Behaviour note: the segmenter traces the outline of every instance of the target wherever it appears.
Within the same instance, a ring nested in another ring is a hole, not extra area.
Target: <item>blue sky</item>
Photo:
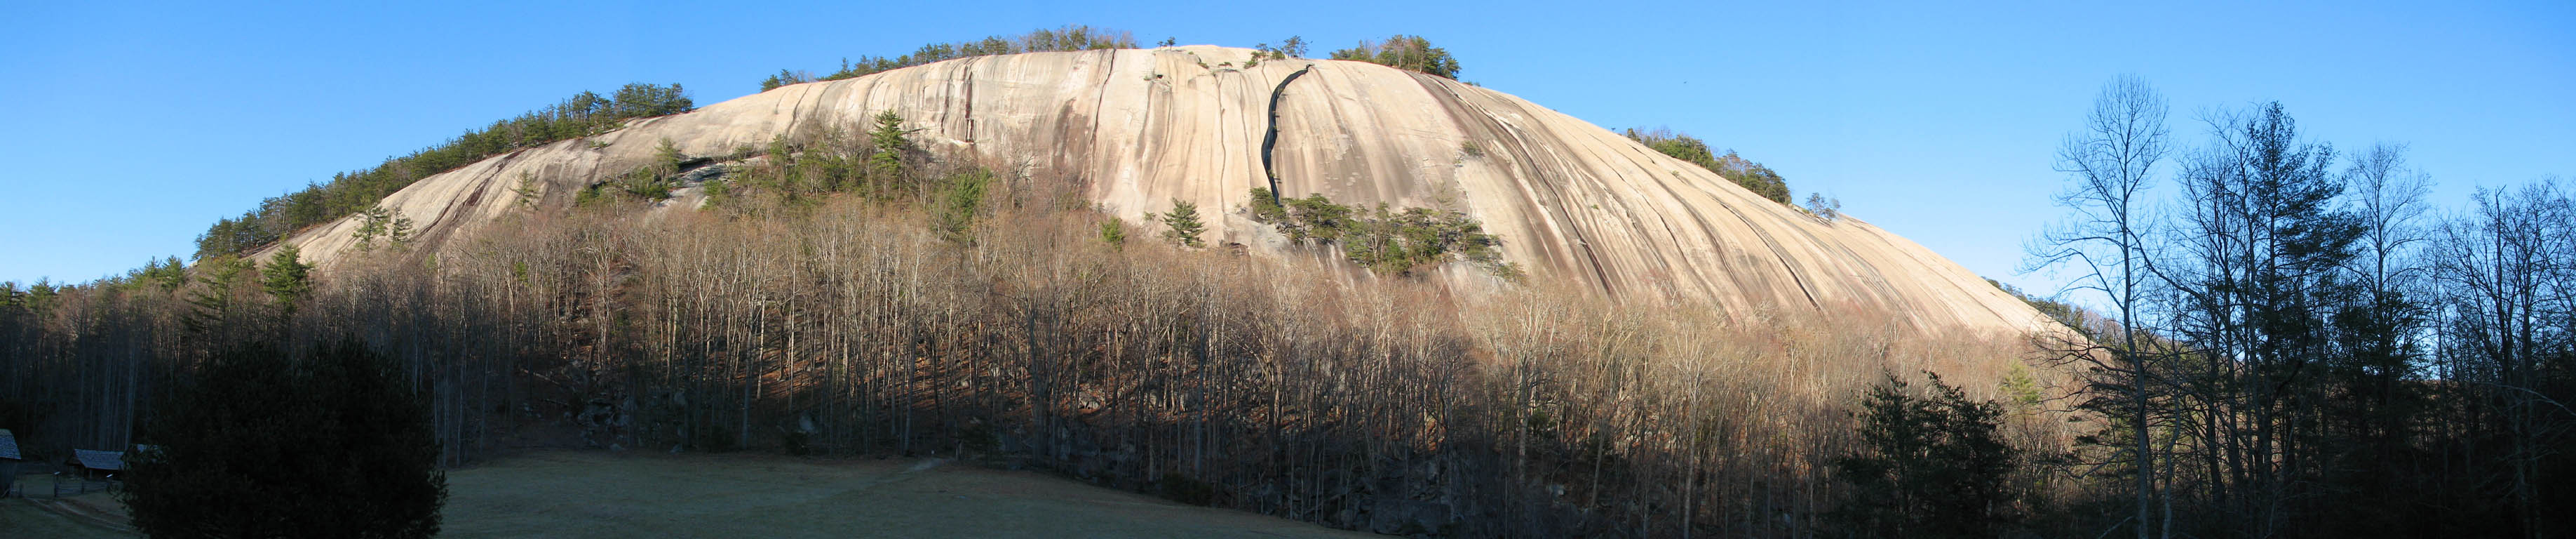
[[[2203,138],[2193,116],[2207,108],[2282,100],[2309,136],[2353,151],[2378,141],[2410,143],[2413,162],[2435,176],[2437,205],[2458,208],[2472,189],[2576,172],[2576,1],[2492,3],[2042,2],[1979,5],[1678,2],[1463,3],[1391,2],[921,2],[744,7],[733,4],[446,3],[415,7],[320,5],[243,8],[185,4],[20,3],[0,10],[16,23],[0,40],[0,182],[11,199],[1,218],[0,281],[84,281],[134,268],[150,257],[189,254],[206,224],[335,172],[358,169],[584,90],[607,91],[628,82],[682,83],[701,105],[753,93],[760,78],[783,67],[827,71],[845,56],[903,54],[922,44],[1076,24],[1131,30],[1139,40],[1247,46],[1301,34],[1322,51],[1396,33],[1423,34],[1462,60],[1462,77],[1606,127],[1671,126],[1770,165],[1802,196],[1813,189],[1838,197],[1847,212],[1922,243],[1975,271],[2036,289],[2054,286],[2049,275],[2014,276],[2023,242],[2063,212],[2048,203],[2062,178],[2050,168],[2056,141],[2077,126],[2098,85],[2123,72],[2143,76],[2172,100],[2174,133],[2187,145]]]

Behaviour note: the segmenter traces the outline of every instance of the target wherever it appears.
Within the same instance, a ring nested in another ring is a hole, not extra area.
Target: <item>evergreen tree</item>
[[[882,189],[908,184],[904,179],[908,171],[905,160],[906,154],[913,149],[909,136],[911,132],[902,128],[902,117],[889,109],[875,116],[876,128],[869,133],[869,140],[873,151],[868,160],[868,167],[871,183]]]
[[[788,85],[799,84],[813,81],[811,74],[803,71],[788,69],[781,69],[779,73],[767,77],[760,83],[761,91],[764,92]]]
[[[2201,366],[2184,387],[2207,410],[2210,423],[2190,426],[2228,446],[2204,454],[2203,469],[2223,469],[2212,495],[2221,518],[2277,527],[2306,511],[2301,506],[2319,498],[2317,461],[2325,456],[2320,405],[2350,396],[2334,394],[2328,379],[2334,354],[2334,306],[2365,295],[2334,273],[2352,259],[2363,221],[2337,200],[2345,184],[2330,168],[2336,155],[2331,146],[2303,141],[2287,111],[2276,102],[2263,104],[2246,115],[2220,118],[2215,145],[2185,164],[2182,193],[2191,203],[2180,216],[2178,260],[2154,268],[2169,281],[2179,305],[2175,335],[2194,343],[2192,364]]]
[[[2001,525],[2012,521],[2014,494],[2007,483],[2019,459],[2019,450],[2005,443],[1999,431],[2002,409],[1995,402],[1970,400],[1959,388],[1944,384],[1938,376],[1927,371],[1928,386],[1922,395],[1908,389],[1911,385],[1891,375],[1868,393],[1859,414],[1862,451],[1835,458],[1832,464],[1849,489],[1833,517],[1847,535],[1859,537],[1995,537]]]
[[[311,286],[309,275],[314,266],[300,262],[300,250],[292,245],[286,245],[273,255],[268,266],[262,269],[262,287],[276,299],[285,315],[290,315],[295,311],[298,301],[310,292]]]
[[[219,255],[198,261],[198,266],[204,272],[203,287],[190,294],[187,300],[192,309],[183,317],[183,323],[190,331],[202,334],[212,332],[223,327],[233,310],[232,303],[234,289],[252,268],[251,262],[229,255]]]
[[[165,292],[175,291],[189,283],[189,276],[186,266],[173,255],[162,260],[148,260],[144,268],[136,273],[136,284],[158,286]]]
[[[964,242],[971,238],[970,229],[980,213],[992,177],[989,171],[979,169],[950,176],[942,201],[934,210],[934,227],[953,241]]]
[[[1116,248],[1123,248],[1126,237],[1123,221],[1114,218],[1102,222],[1099,226],[1099,236],[1102,241]]]
[[[359,225],[351,234],[359,251],[370,251],[376,247],[376,239],[381,237],[397,243],[408,237],[408,230],[401,231],[402,239],[395,238],[397,225],[408,229],[408,219],[399,217],[398,211],[379,205],[368,208],[359,214]]]
[[[439,449],[432,432],[428,398],[403,381],[394,363],[350,341],[318,348],[301,361],[268,347],[241,347],[217,355],[152,408],[138,439],[154,448],[128,454],[127,488],[118,495],[130,510],[134,526],[152,537],[294,537],[423,538],[436,536],[446,492],[445,475],[435,467]]]
[[[397,249],[407,247],[414,237],[413,222],[397,210],[393,214],[392,222],[388,225],[386,233],[388,241]]]
[[[658,143],[655,150],[655,157],[651,165],[652,173],[658,176],[670,176],[678,173],[681,166],[687,162],[688,158],[676,145],[671,139],[664,137]]]
[[[1176,244],[1188,247],[1203,247],[1203,242],[1200,237],[1205,229],[1195,204],[1184,200],[1173,199],[1173,209],[1159,217],[1160,221],[1166,225],[1167,229],[1163,234],[1163,238]]]

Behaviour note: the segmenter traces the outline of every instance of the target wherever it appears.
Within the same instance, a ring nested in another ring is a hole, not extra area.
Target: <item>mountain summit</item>
[[[1183,46],[969,57],[834,81],[794,84],[679,114],[634,120],[622,129],[503,154],[421,180],[385,198],[382,204],[413,220],[420,238],[434,244],[517,211],[565,211],[579,191],[656,162],[665,140],[705,177],[772,140],[810,138],[830,129],[861,133],[879,113],[893,112],[925,150],[1075,189],[1103,210],[1138,223],[1182,200],[1215,211],[1207,220],[1208,241],[1264,257],[1305,256],[1306,249],[1253,218],[1248,193],[1260,187],[1290,198],[1321,194],[1354,207],[1435,207],[1470,215],[1501,241],[1502,258],[1540,279],[1563,279],[1622,301],[1707,302],[1730,311],[1851,305],[1893,313],[1926,328],[1952,326],[2009,332],[2033,329],[2043,315],[1965,269],[1906,239],[1850,217],[1827,218],[1765,199],[1706,169],[1664,155],[1609,130],[1500,92],[1444,78],[1364,62],[1268,57],[1252,49]],[[325,266],[352,248],[363,216],[352,216],[296,234],[284,242]],[[1431,269],[1431,277],[1463,290],[1488,289],[1501,281],[1463,263]],[[704,195],[685,183],[664,211],[690,207]]]

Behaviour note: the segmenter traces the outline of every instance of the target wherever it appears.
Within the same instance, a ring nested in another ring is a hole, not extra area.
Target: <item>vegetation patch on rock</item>
[[[1318,192],[1303,198],[1279,199],[1267,188],[1253,188],[1250,193],[1252,219],[1273,226],[1295,242],[1312,245],[1339,244],[1349,259],[1383,275],[1408,275],[1420,268],[1461,260],[1473,263],[1500,277],[1517,278],[1522,270],[1501,258],[1500,239],[1483,231],[1481,223],[1460,211],[1415,207],[1394,210],[1384,203],[1371,210],[1336,203]]]

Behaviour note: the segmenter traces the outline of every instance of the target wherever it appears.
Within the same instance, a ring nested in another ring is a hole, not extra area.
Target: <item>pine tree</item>
[[[387,230],[387,237],[390,243],[397,249],[401,249],[407,247],[414,237],[413,221],[402,215],[398,210],[393,213],[393,219]]]
[[[653,174],[657,176],[670,176],[678,173],[681,166],[688,161],[687,157],[675,144],[671,139],[665,137],[660,140],[656,148],[654,161],[651,166]]]
[[[908,172],[904,157],[913,148],[909,136],[911,132],[902,128],[903,118],[889,109],[875,116],[876,128],[868,134],[873,151],[868,160],[868,168],[871,182],[883,192],[885,188],[907,184],[904,178]]]
[[[188,284],[189,276],[186,266],[173,255],[163,260],[148,260],[144,268],[137,273],[136,285],[158,285],[164,292],[174,291]]]
[[[1126,236],[1122,220],[1111,219],[1100,223],[1099,228],[1099,236],[1102,241],[1116,248],[1123,248]]]
[[[977,170],[953,175],[949,179],[941,204],[934,209],[934,227],[953,241],[964,243],[971,239],[971,227],[980,213],[992,177],[990,171]]]
[[[292,245],[285,245],[273,256],[268,266],[262,270],[262,287],[278,301],[284,315],[290,315],[295,311],[297,302],[311,291],[309,275],[313,266],[300,262],[300,250]]]
[[[192,308],[182,321],[190,331],[201,334],[211,332],[222,327],[232,310],[232,292],[245,273],[253,269],[249,261],[240,259],[228,254],[223,254],[200,260],[198,266],[205,272],[204,287],[191,294],[187,300]]]
[[[1168,228],[1163,234],[1163,238],[1176,244],[1188,247],[1200,247],[1204,245],[1200,237],[1204,231],[1205,227],[1194,204],[1185,200],[1173,199],[1173,209],[1159,218]]]
[[[379,205],[370,207],[359,214],[359,225],[351,234],[359,251],[371,251],[375,246],[375,239],[387,235],[391,220],[391,210]]]

